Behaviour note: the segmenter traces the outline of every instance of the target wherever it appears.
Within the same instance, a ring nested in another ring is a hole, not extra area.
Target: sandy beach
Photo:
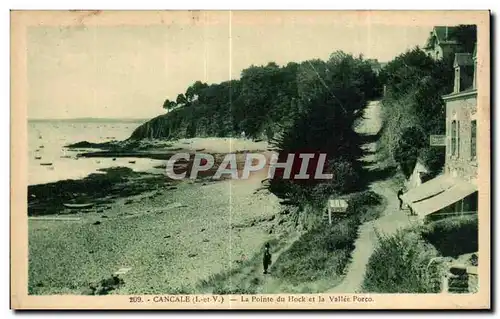
[[[92,177],[87,180],[79,195],[77,186],[71,196],[87,196],[87,201],[93,198],[97,205],[87,211],[72,210],[55,207],[53,215],[45,203],[44,216],[30,219],[29,226],[30,253],[29,282],[30,293],[41,294],[85,294],[96,293],[90,287],[99,281],[110,277],[121,268],[129,269],[125,274],[120,275],[124,282],[108,293],[116,294],[163,293],[197,292],[199,282],[221,272],[227,272],[258,253],[265,242],[274,238],[272,222],[280,210],[279,199],[262,188],[262,178],[259,174],[247,180],[229,180],[215,181],[207,179],[174,182],[165,178],[160,168],[146,173],[121,171],[119,176],[104,194],[92,194]],[[267,146],[265,142],[256,143],[249,140],[214,138],[205,139],[197,138],[169,143],[168,149],[182,149],[191,152],[202,150],[208,153],[219,153],[266,150]],[[37,185],[37,189],[31,189],[31,193],[47,189],[47,185]],[[62,219],[43,220],[44,217],[58,217]],[[99,184],[106,178],[104,174],[100,174]]]

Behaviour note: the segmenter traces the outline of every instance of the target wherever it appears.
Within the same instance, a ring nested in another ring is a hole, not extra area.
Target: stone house
[[[473,54],[467,53],[456,53],[454,62],[455,78],[453,93],[443,96],[446,106],[446,156],[444,173],[410,190],[402,196],[403,201],[418,215],[423,218],[432,218],[432,216],[445,216],[460,213],[477,213],[477,123],[476,119],[477,105],[476,72],[476,48]]]
[[[435,26],[430,33],[429,37],[426,44],[423,49],[429,56],[436,60],[441,59],[454,53],[458,44],[458,43],[454,37],[454,31],[458,28],[451,26]]]
[[[461,53],[457,53],[455,59],[454,65],[455,71],[455,81],[454,92],[443,97],[446,104],[446,133],[447,139],[445,172],[455,177],[459,177],[469,181],[476,179],[477,175],[477,143],[476,139],[477,131],[477,92],[474,79],[475,69],[475,58],[471,54]]]
[[[446,152],[444,173],[405,193],[401,198],[411,209],[415,213],[424,220],[441,219],[462,214],[477,214],[478,208],[478,192],[477,183],[478,163],[477,134],[477,93],[476,80],[477,68],[476,47],[473,53],[456,53],[454,61],[455,79],[453,92],[442,97],[446,106]],[[452,260],[447,266],[447,270],[443,276],[442,287],[442,292],[449,293],[476,293],[479,287],[477,267],[477,253],[474,253],[476,262],[469,261],[470,264],[458,264],[458,260]],[[473,240],[471,237],[464,240]]]

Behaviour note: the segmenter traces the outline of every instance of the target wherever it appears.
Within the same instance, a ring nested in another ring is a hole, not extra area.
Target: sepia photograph
[[[11,11],[11,308],[21,309],[490,309],[490,11],[65,11]]]

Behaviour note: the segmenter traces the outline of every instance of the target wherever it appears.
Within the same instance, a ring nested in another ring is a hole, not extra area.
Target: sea
[[[76,157],[80,153],[96,150],[82,149],[68,149],[63,146],[81,141],[102,142],[127,139],[137,127],[147,120],[83,119],[73,120],[28,120],[28,184],[33,185],[49,183],[69,179],[81,179],[93,173],[102,173],[99,169],[114,167],[128,167],[136,171],[148,171],[164,161],[143,158],[118,158],[114,161],[110,158],[92,158]]]

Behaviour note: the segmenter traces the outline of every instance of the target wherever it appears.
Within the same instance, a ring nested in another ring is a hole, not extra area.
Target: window
[[[477,63],[475,60],[474,65],[474,74],[473,83],[473,87],[475,90],[477,83]]]
[[[452,156],[456,155],[457,139],[456,141],[457,133],[457,121],[453,120],[451,124],[451,154]]]
[[[477,124],[476,120],[472,120],[471,123],[471,139],[470,143],[471,147],[471,158],[476,158],[476,143],[477,139],[476,136]]]
[[[460,155],[460,121],[457,121],[456,124],[456,156],[459,157]]]

